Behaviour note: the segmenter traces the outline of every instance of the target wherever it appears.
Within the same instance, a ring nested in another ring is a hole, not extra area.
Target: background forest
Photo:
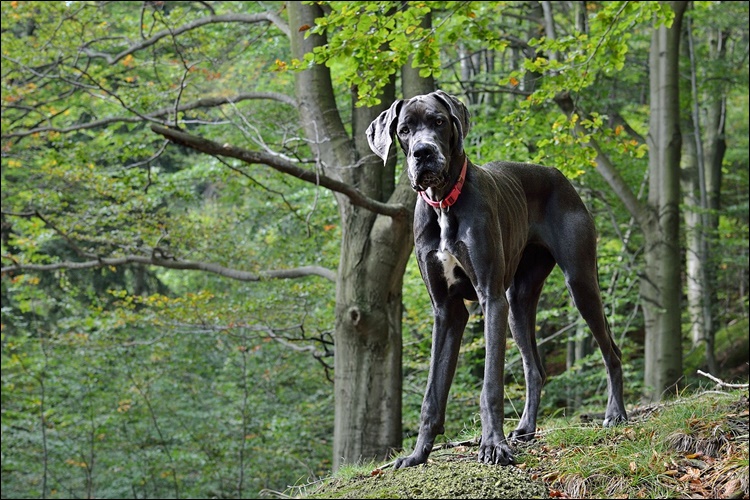
[[[699,386],[696,369],[744,382],[748,381],[748,2],[42,2],[2,1],[2,496],[56,498],[252,497],[329,473],[345,463],[384,459],[393,450],[414,445],[430,350],[431,306],[412,253],[411,216],[416,198],[402,175],[401,156],[385,165],[369,151],[363,130],[391,101],[440,88],[462,99],[473,115],[466,148],[473,163],[502,159],[554,165],[572,179],[597,221],[601,289],[614,336],[623,351],[628,409]],[[548,280],[540,302],[537,333],[549,379],[542,400],[541,416],[603,411],[607,396],[603,365],[556,269]],[[476,424],[484,355],[481,310],[473,308],[448,406],[446,439],[453,439]],[[511,429],[524,406],[521,358],[508,339],[505,420]]]

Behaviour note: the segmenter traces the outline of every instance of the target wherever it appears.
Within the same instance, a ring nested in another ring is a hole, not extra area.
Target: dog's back
[[[595,234],[594,222],[588,209],[567,177],[556,168],[533,164],[527,164],[518,162],[498,161],[485,164],[481,168],[497,179],[498,183],[507,183],[509,176],[516,180],[525,194],[529,228],[528,241],[539,239],[547,241],[546,233],[557,233],[562,229],[570,226],[570,222],[575,219],[574,232],[586,231]],[[560,211],[559,206],[566,206],[566,211]]]

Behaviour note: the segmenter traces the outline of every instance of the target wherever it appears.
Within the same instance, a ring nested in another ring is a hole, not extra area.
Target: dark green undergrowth
[[[436,447],[426,465],[394,471],[391,463],[346,467],[331,477],[291,488],[282,495],[298,498],[602,498],[748,498],[748,389],[728,390],[703,390],[656,405],[637,407],[630,410],[630,421],[625,425],[606,429],[596,424],[584,422],[580,416],[541,420],[536,439],[532,443],[515,446],[516,465],[504,467],[478,464],[476,439],[450,446]]]

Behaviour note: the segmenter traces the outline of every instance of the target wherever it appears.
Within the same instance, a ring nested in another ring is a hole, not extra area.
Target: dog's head
[[[470,117],[469,112],[462,102],[441,90],[429,94],[417,96],[406,100],[397,100],[371,123],[367,130],[367,138],[371,149],[386,162],[394,133],[406,156],[408,174],[412,188],[419,192],[430,188],[441,190],[448,184],[450,166],[459,162],[463,156],[463,141],[470,129]]]

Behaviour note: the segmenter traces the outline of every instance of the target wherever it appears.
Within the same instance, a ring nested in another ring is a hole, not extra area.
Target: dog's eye
[[[441,119],[437,119],[435,122],[436,126],[442,126],[444,122],[445,121]]]
[[[399,134],[404,135],[410,134],[409,133],[409,128],[405,126],[399,130]]]

